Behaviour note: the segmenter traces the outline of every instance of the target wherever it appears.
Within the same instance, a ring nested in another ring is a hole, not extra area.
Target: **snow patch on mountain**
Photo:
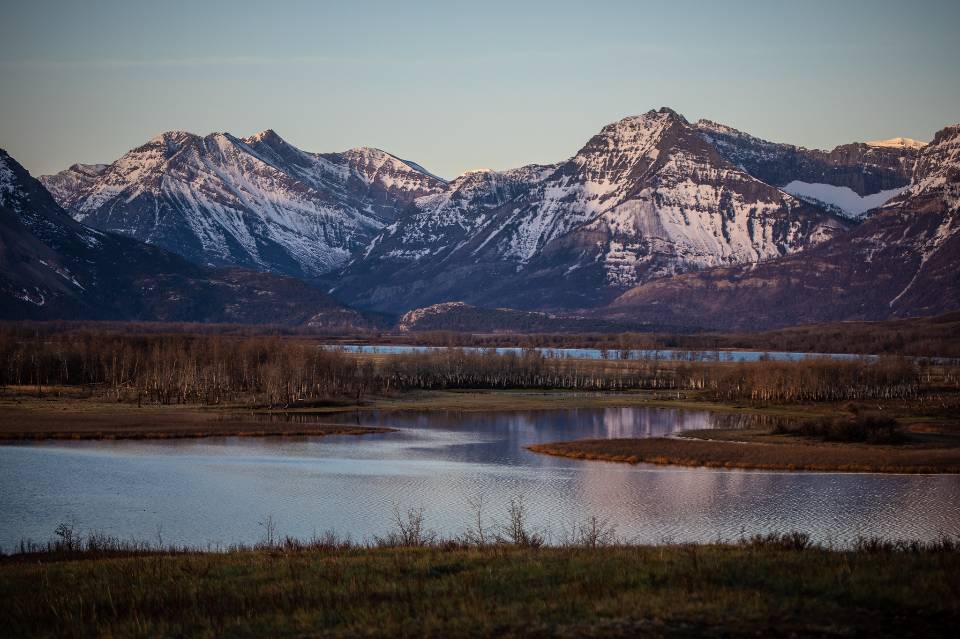
[[[795,180],[781,188],[786,192],[803,199],[825,204],[831,207],[835,207],[848,217],[857,218],[862,217],[866,212],[882,205],[904,191],[907,187],[886,190],[865,196],[861,196],[848,187],[816,183],[811,183]]]

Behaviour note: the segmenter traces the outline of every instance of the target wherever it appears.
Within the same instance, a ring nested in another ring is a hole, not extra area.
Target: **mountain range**
[[[310,153],[296,148],[269,130],[244,139],[219,132],[202,137],[184,132],[165,132],[109,164],[79,165],[37,181],[3,153],[0,295],[5,295],[3,317],[64,317],[194,319],[208,321],[278,321],[258,300],[272,295],[286,324],[380,321],[366,311],[408,315],[404,327],[442,326],[444,317],[496,323],[497,313],[528,326],[680,326],[694,328],[759,328],[838,319],[879,319],[960,309],[957,281],[957,127],[947,127],[928,145],[904,138],[849,144],[825,151],[769,142],[710,120],[691,121],[664,107],[607,125],[568,160],[501,171],[471,171],[447,182],[414,163],[376,149],[360,148],[338,153]]]
[[[921,150],[914,165],[909,186],[853,230],[802,253],[769,262],[718,269],[646,283],[625,293],[598,314],[607,319],[653,320],[688,327],[746,330],[839,320],[871,320],[940,314],[960,308],[960,124],[939,131],[932,142]]]
[[[368,249],[346,267],[334,292],[350,303],[391,313],[454,299],[482,306],[496,304],[529,309],[560,309],[602,306],[630,287],[648,280],[713,266],[755,262],[795,252],[846,231],[848,221],[763,182],[723,158],[701,134],[680,115],[666,108],[611,123],[589,141],[574,157],[552,166],[531,166],[511,171],[474,173],[455,179],[446,192],[416,200],[412,211],[379,234]]]
[[[197,321],[231,323],[275,323],[329,327],[362,325],[368,321],[362,314],[342,306],[323,292],[295,278],[235,268],[217,269],[196,265],[171,252],[116,234],[95,230],[73,219],[55,202],[49,192],[4,150],[0,152],[0,319],[122,319],[164,321]]]
[[[40,179],[72,217],[96,229],[122,234],[177,252],[191,261],[212,266],[233,265],[309,278],[334,271],[365,246],[384,225],[393,221],[414,198],[441,190],[446,183],[413,164],[374,148],[358,148],[341,153],[309,154],[285,142],[270,129],[247,138],[238,138],[223,132],[202,137],[181,131],[165,132],[107,165],[74,165],[60,173]]]

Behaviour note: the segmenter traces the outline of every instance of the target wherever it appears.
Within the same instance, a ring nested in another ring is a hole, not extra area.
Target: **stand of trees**
[[[120,400],[155,404],[244,402],[277,407],[333,400],[360,400],[366,396],[415,390],[467,388],[490,389],[531,388],[606,391],[644,389],[674,392],[699,391],[720,400],[763,402],[911,399],[944,389],[955,390],[960,386],[959,369],[901,358],[845,360],[812,359],[796,362],[742,362],[643,360],[577,360],[545,357],[532,350],[503,355],[490,351],[475,352],[452,348],[423,353],[371,356],[321,348],[316,342],[305,338],[194,334],[126,334],[77,330],[45,333],[7,326],[0,329],[0,384],[35,387],[40,394],[46,386],[78,386]]]
[[[742,333],[673,332],[567,332],[517,333],[490,331],[484,333],[445,330],[402,332],[358,328],[352,332],[327,328],[253,325],[141,322],[76,321],[0,322],[0,332],[14,332],[45,335],[80,332],[104,335],[168,335],[173,334],[257,337],[271,336],[343,343],[378,343],[487,348],[510,346],[518,347],[595,348],[608,351],[614,358],[619,351],[634,349],[676,349],[715,355],[718,349],[918,356],[923,357],[960,359],[960,311],[939,316],[870,322],[846,322],[800,326],[762,332]]]
[[[441,346],[499,347],[504,346],[605,349],[611,352],[633,349],[675,349],[704,352],[726,349],[820,353],[839,353],[889,355],[907,355],[942,358],[960,358],[960,313],[953,313],[937,317],[877,322],[851,322],[802,326],[771,331],[750,333],[665,333],[661,332],[581,333],[530,333],[526,334],[492,333],[477,334],[449,331],[426,331],[396,335],[368,335],[367,340]]]

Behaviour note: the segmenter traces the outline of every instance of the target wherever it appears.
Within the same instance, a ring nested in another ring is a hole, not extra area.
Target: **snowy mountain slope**
[[[436,259],[448,256],[464,246],[477,234],[488,228],[491,212],[522,194],[533,184],[554,170],[555,166],[533,165],[501,172],[486,170],[470,171],[452,180],[446,191],[416,199],[415,206],[408,210],[403,218],[386,228],[354,262],[364,262],[372,256],[385,255],[389,259],[407,260],[430,256]]]
[[[4,151],[0,150],[0,319],[119,319],[253,323],[309,323],[318,326],[366,324],[367,318],[340,305],[320,291],[292,278],[237,269],[221,270],[195,265],[172,253],[122,236],[90,229],[65,214],[46,189]]]
[[[749,266],[715,269],[646,283],[625,293],[599,315],[606,319],[640,321],[651,318],[672,325],[722,329],[758,329],[835,320],[870,320],[938,314],[960,308],[960,124],[943,129],[919,152],[909,187],[874,212],[866,221],[848,233],[796,255]]]
[[[850,217],[856,217],[896,195],[896,190],[904,188],[909,181],[918,152],[925,144],[904,138],[895,138],[891,140],[841,145],[830,151],[811,149],[767,141],[710,120],[700,120],[695,125],[703,137],[711,143],[723,157],[759,179],[799,196],[808,197],[838,208]],[[838,191],[829,187],[846,188],[861,199],[856,199],[843,191]]]
[[[570,160],[548,167],[536,166],[500,173],[467,174],[451,182],[449,192],[417,199],[414,211],[381,232],[367,251],[346,268],[335,292],[354,304],[396,312],[452,299],[525,308],[564,308],[595,305],[646,279],[717,265],[759,261],[795,251],[844,231],[845,223],[751,176],[724,160],[683,117],[666,108],[612,123],[595,136]]]
[[[107,168],[108,164],[82,164],[78,163],[59,173],[49,176],[41,176],[40,180],[58,202],[67,200],[75,193],[88,189]]]
[[[90,171],[73,167],[62,173],[41,178],[61,205],[77,219],[95,228],[119,233],[172,250],[199,264],[234,265],[310,277],[330,272],[343,264],[387,223],[391,222],[414,198],[441,190],[445,183],[416,166],[377,149],[360,148],[337,154],[314,154],[300,151],[269,130],[242,139],[223,132],[202,137],[178,130],[161,134],[104,168]]]

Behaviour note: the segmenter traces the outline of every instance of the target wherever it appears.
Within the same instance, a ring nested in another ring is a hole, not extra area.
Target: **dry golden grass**
[[[236,408],[208,409],[184,406],[145,406],[138,408],[135,404],[111,402],[98,397],[84,397],[75,389],[51,389],[39,397],[8,389],[0,404],[0,441],[60,439],[87,440],[110,439],[151,439],[241,436],[253,437],[272,436],[320,436],[345,434],[354,435],[391,432],[390,428],[353,426],[345,424],[325,423],[321,417],[285,421],[282,417],[276,421],[267,421],[271,416],[239,413]]]
[[[0,563],[0,621],[7,637],[488,637],[953,637],[960,619],[957,591],[960,554],[953,552],[835,552],[819,549],[789,549],[762,545],[569,548],[353,548],[294,552],[276,550],[155,555],[44,562],[14,560]]]

